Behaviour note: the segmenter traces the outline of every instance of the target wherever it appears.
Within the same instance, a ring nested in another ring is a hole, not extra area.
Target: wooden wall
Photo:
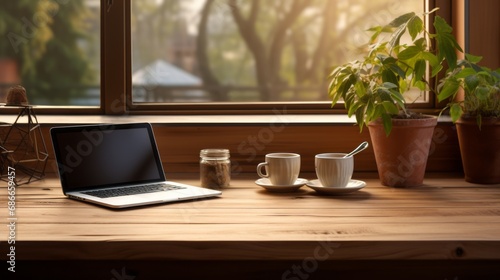
[[[326,152],[348,152],[354,148],[363,141],[370,141],[369,134],[366,128],[361,134],[358,127],[348,124],[341,125],[321,124],[315,125],[307,124],[301,125],[297,124],[281,125],[264,124],[258,125],[183,125],[153,124],[154,129],[165,170],[168,175],[179,173],[199,173],[199,150],[206,148],[226,148],[230,150],[234,176],[240,173],[251,173],[255,172],[256,165],[264,160],[264,154],[272,152],[293,152],[301,154],[302,160],[301,172],[305,173],[314,172],[314,154]],[[427,172],[462,172],[459,150],[455,128],[451,123],[441,123],[436,127],[428,165]],[[373,151],[371,147],[355,156],[355,172],[377,172]],[[44,124],[42,128],[50,157],[47,173],[55,173],[53,152],[48,133],[50,126]]]
[[[468,38],[469,46],[468,52],[475,55],[483,56],[482,65],[495,69],[500,68],[500,18],[499,14],[500,10],[500,1],[496,0],[469,0],[468,10],[469,16],[469,21],[466,27],[469,29],[469,34]]]

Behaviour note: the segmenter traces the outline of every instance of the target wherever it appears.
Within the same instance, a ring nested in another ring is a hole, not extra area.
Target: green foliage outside
[[[67,105],[71,98],[82,96],[89,87],[98,87],[98,72],[91,68],[92,60],[83,51],[82,44],[89,44],[89,37],[88,24],[99,19],[99,15],[91,14],[85,5],[85,0],[74,0],[70,1],[62,0],[20,0],[16,1],[1,1],[0,9],[0,59],[15,59],[18,65],[21,84],[26,87],[30,103],[54,105]]]
[[[50,26],[53,21],[52,15],[58,7],[54,2],[46,1],[40,1],[20,0],[18,1],[2,1],[0,4],[0,58],[14,58],[21,66],[21,75],[25,77],[34,76],[36,72],[35,67],[36,62],[42,57],[45,52],[47,42],[53,38],[53,33]],[[32,22],[36,14],[36,23]]]

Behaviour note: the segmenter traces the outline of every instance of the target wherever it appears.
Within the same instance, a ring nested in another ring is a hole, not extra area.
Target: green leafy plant
[[[330,75],[329,94],[333,104],[343,99],[349,117],[354,115],[361,130],[368,123],[381,117],[386,135],[390,134],[392,127],[392,118],[416,118],[415,114],[409,111],[404,95],[411,90],[428,91],[435,91],[429,80],[434,78],[437,84],[439,72],[444,71],[445,62],[452,68],[456,68],[457,58],[457,51],[463,51],[452,34],[452,29],[442,17],[435,16],[433,25],[437,33],[433,34],[426,30],[423,17],[434,12],[438,9],[435,9],[421,16],[412,12],[399,16],[384,26],[376,26],[369,29],[372,34],[363,60],[356,60],[334,68]],[[409,43],[405,39],[404,34],[409,35]]]
[[[483,117],[495,117],[500,118],[500,69],[494,70],[484,67],[478,65],[482,58],[465,53],[465,58],[458,61],[454,68],[450,68],[446,76],[440,82],[438,88],[438,100],[442,101],[448,99],[452,100],[445,109],[449,108],[452,121],[455,122],[463,115],[477,118],[476,119],[480,128]],[[463,98],[457,98],[457,95],[463,91]]]

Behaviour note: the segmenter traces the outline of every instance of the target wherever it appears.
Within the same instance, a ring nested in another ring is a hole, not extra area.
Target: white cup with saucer
[[[352,178],[354,167],[354,161],[353,156],[348,156],[344,153],[323,153],[315,155],[315,170],[318,179],[309,181],[307,185],[319,193],[332,195],[349,193],[363,188],[366,184],[365,182],[357,180],[352,180]]]
[[[352,156],[344,157],[347,154],[341,153],[324,153],[315,155],[315,168],[316,174],[323,187],[332,188],[343,188],[347,186],[352,177],[354,166],[354,160]]]
[[[278,186],[289,186],[294,184],[298,177],[300,171],[300,167],[301,159],[299,154],[293,153],[270,153],[265,155],[265,162],[259,163],[257,166],[257,171],[258,175],[262,178],[268,178],[273,185]],[[261,171],[264,166],[265,168],[265,173]]]
[[[261,178],[255,182],[256,184],[265,188],[270,191],[292,191],[298,189],[308,181],[304,179],[298,178],[300,172],[301,158],[299,154],[293,153],[270,153],[265,155],[265,162],[259,163],[257,166],[257,173]],[[265,173],[263,170],[264,167]]]

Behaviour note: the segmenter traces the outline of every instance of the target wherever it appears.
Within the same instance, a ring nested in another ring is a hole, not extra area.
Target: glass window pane
[[[256,1],[252,0],[132,0],[132,18],[131,26],[132,38],[132,97],[134,102],[279,102],[328,101],[326,76],[333,65],[344,63],[356,58],[368,38],[367,27],[386,24],[396,16],[411,11],[423,13],[423,0],[400,1],[390,0],[313,0],[309,1],[283,0]],[[420,102],[426,99],[417,92]]]
[[[69,106],[74,105],[93,106],[100,105],[100,0],[20,0],[18,1],[1,1],[0,6],[0,79],[0,102],[4,102],[8,88],[15,84],[21,84],[26,88],[30,105],[54,105]]]

